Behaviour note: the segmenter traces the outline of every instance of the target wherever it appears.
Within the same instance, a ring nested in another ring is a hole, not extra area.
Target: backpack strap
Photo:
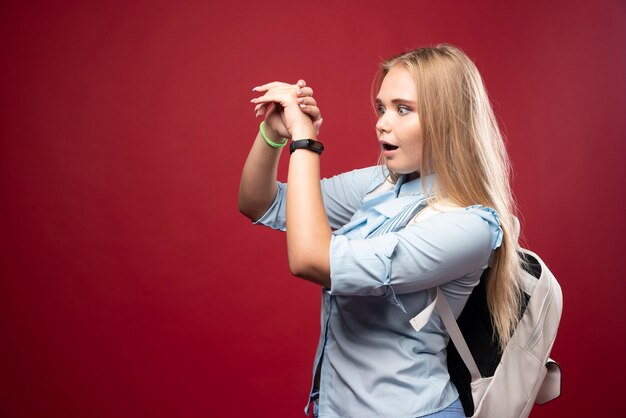
[[[409,321],[417,332],[427,323],[434,310],[437,310],[444,324],[457,351],[470,373],[472,382],[482,378],[481,374],[465,340],[443,292],[439,287],[427,289],[433,302],[416,316]],[[513,236],[516,241],[519,239],[520,227],[520,223],[517,217],[513,217]]]
[[[434,308],[436,308],[460,356],[471,374],[472,381],[478,380],[482,377],[474,359],[461,332],[443,292],[439,287],[428,289],[429,295],[433,301],[430,305],[411,320],[412,325],[419,331],[416,326],[421,323],[420,329],[428,320]]]
[[[514,216],[513,217],[513,235],[512,235],[514,239],[517,242],[519,240],[520,230],[520,223],[518,218]]]

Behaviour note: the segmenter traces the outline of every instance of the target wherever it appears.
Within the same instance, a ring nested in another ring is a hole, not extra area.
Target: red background
[[[0,316],[0,417],[298,417],[305,402],[318,329],[319,290],[289,275],[283,234],[253,226],[237,211],[236,198],[241,167],[258,128],[250,102],[252,86],[269,81],[306,79],[314,88],[325,118],[321,136],[327,148],[323,161],[324,176],[375,163],[377,155],[369,90],[379,60],[413,47],[447,41],[462,47],[481,69],[506,137],[515,169],[514,189],[523,215],[523,230],[528,246],[543,256],[561,283],[566,305],[553,355],[564,369],[563,397],[534,411],[533,417],[576,416],[617,416],[624,387],[625,242],[626,8],[624,1],[470,1],[259,1],[253,2],[133,1],[61,2],[4,1],[0,7],[0,185],[1,189]]]

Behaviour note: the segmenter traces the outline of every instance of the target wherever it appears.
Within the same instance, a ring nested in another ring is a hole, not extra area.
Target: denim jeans
[[[443,410],[435,413],[423,416],[423,418],[466,418],[464,412],[462,405],[459,399],[455,401]],[[318,400],[315,400],[313,404],[313,417],[318,418],[319,412],[319,407]]]
[[[465,414],[459,398],[447,407],[441,411],[423,416],[423,418],[465,418]]]

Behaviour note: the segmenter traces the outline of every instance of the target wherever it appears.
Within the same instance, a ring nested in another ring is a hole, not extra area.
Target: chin
[[[419,174],[419,167],[415,168],[415,167],[411,168],[394,166],[394,164],[390,164],[387,160],[385,164],[388,170],[398,175],[408,175],[416,173]]]

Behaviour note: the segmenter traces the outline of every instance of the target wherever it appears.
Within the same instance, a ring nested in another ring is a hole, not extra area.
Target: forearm
[[[320,158],[318,154],[305,149],[298,149],[291,155],[288,176],[287,201],[287,239],[289,263],[292,273],[297,276],[311,281],[326,287],[330,287],[330,269],[329,250],[332,233],[327,218],[323,203],[320,185]],[[307,135],[309,139],[315,136]]]
[[[249,218],[254,221],[258,220],[267,210],[273,201],[277,191],[276,180],[276,176],[279,159],[282,148],[274,148],[267,144],[259,132],[244,165],[239,191],[238,199],[239,211]]]

